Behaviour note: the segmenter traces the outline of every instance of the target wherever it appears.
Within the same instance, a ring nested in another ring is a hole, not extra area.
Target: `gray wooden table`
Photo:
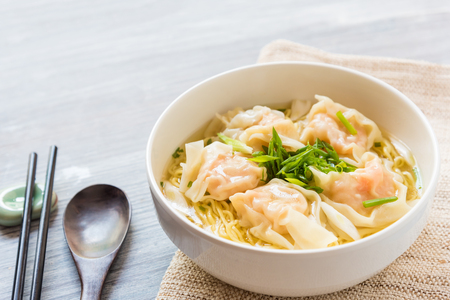
[[[77,272],[64,239],[62,227],[62,216],[67,203],[77,191],[91,184],[108,183],[124,189],[132,203],[133,213],[130,231],[123,247],[107,278],[102,299],[153,299],[176,248],[164,234],[157,221],[147,183],[145,165],[145,149],[148,136],[159,115],[179,94],[200,81],[218,73],[241,66],[255,63],[261,48],[272,40],[282,38],[339,53],[398,57],[450,64],[450,1],[409,1],[269,1],[180,1],[106,0],[102,1],[72,0],[61,1],[41,0],[1,0],[0,5],[0,189],[25,182],[28,155],[32,150],[39,154],[37,182],[43,182],[49,146],[55,143],[59,148],[54,189],[59,196],[59,208],[51,217],[42,299],[79,299],[80,285]],[[0,299],[10,299],[20,227],[0,227]],[[25,290],[28,299],[38,223],[33,221]]]

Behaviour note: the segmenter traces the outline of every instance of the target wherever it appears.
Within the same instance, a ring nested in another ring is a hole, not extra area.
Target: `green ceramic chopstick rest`
[[[19,185],[5,189],[0,192],[0,225],[7,226],[13,226],[21,224],[22,220],[24,203],[25,187],[24,185]],[[42,207],[44,192],[44,185],[37,183],[35,185],[34,192],[32,214],[32,220],[36,219],[40,217]],[[56,209],[58,198],[55,192],[52,193],[51,208],[51,213]]]

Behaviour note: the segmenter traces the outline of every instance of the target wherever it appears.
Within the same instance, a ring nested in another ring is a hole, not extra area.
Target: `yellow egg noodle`
[[[265,248],[278,249],[288,249],[285,246],[268,241],[254,235],[249,228],[242,226],[235,208],[230,200],[216,200],[206,192],[199,201],[193,201],[188,197],[184,197],[188,206],[193,208],[191,215],[187,214],[187,218],[196,225],[218,236],[238,243]],[[367,151],[375,154],[382,159],[383,165],[398,175],[397,180],[406,186],[406,202],[409,203],[420,198],[420,191],[416,186],[416,175],[413,170],[415,162],[408,150],[410,158],[402,156],[394,145],[398,146],[400,142],[390,135],[383,132],[380,139]],[[182,146],[176,157],[172,158],[163,177],[168,182],[177,189],[180,188],[183,172],[182,165],[186,163],[186,147]],[[238,108],[223,115],[218,114],[212,123],[213,127],[221,129],[212,130],[210,125],[204,134],[210,135],[202,140],[206,146],[215,141],[220,141],[216,134],[224,130],[218,124],[230,124],[236,115],[244,113],[244,110]],[[321,204],[322,209],[317,217],[320,221],[320,225],[335,235],[337,239],[326,246],[330,247],[354,241],[338,229],[324,222],[330,216],[326,212],[327,204]],[[364,227],[364,221],[359,225],[355,224],[361,238],[368,236],[392,224],[391,222],[375,227]],[[311,117],[312,110],[305,113],[293,123],[298,132],[306,131],[305,124]],[[283,110],[285,119],[291,121],[290,117],[293,112],[293,108]],[[292,244],[296,242],[289,234],[281,234],[285,239]],[[161,181],[162,189],[167,199],[170,192]],[[282,136],[283,146],[288,138]],[[242,131],[234,136],[245,135]],[[352,112],[349,109],[346,113],[351,116]],[[326,105],[338,105],[331,102]],[[341,109],[346,108],[342,106],[337,107]],[[232,137],[233,132],[227,134]],[[321,102],[332,101],[327,99]],[[281,133],[284,130],[279,126]],[[406,151],[400,151],[403,155]],[[316,107],[317,112],[321,109]]]
[[[217,235],[221,237],[235,242],[268,248],[277,249],[282,249],[279,247],[263,241],[252,235],[248,229],[241,227],[237,219],[237,213],[229,201],[217,201],[211,198],[195,203],[188,199],[186,199],[189,205],[193,207],[197,216],[201,219],[201,223],[195,222],[192,218],[188,216],[188,219],[199,227],[210,230]],[[185,151],[183,151],[179,158],[172,158],[169,166],[167,170],[169,175],[169,182],[179,189],[181,177],[183,170],[180,164],[186,161]],[[205,144],[209,139],[209,138],[205,139]]]

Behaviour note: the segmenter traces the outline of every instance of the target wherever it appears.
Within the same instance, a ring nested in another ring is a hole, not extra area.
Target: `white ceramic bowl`
[[[379,272],[404,252],[416,239],[425,225],[435,192],[439,173],[439,155],[437,141],[430,125],[421,111],[402,93],[380,80],[356,71],[331,65],[316,63],[285,62],[249,66],[223,73],[200,83],[177,98],[164,112],[155,125],[148,141],[146,157],[148,179],[160,224],[173,243],[208,273],[230,284],[249,291],[278,296],[302,296],[328,293],[349,287],[365,280]],[[355,242],[331,248],[312,250],[267,250],[238,244],[215,236],[197,227],[172,208],[160,190],[160,179],[173,151],[214,117],[216,112],[223,113],[236,107],[250,108],[257,104],[277,106],[295,99],[313,99],[315,94],[325,95],[346,106],[355,108],[406,143],[415,155],[423,177],[424,194],[420,202],[402,218],[387,228],[371,236]]]

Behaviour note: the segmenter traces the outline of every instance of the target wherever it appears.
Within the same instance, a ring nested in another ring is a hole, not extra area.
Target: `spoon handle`
[[[97,259],[93,259],[81,257],[73,254],[74,260],[76,264],[80,278],[81,284],[81,300],[100,300],[103,284],[109,269],[113,261],[115,256],[111,255],[116,253],[112,253],[104,257]]]

